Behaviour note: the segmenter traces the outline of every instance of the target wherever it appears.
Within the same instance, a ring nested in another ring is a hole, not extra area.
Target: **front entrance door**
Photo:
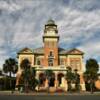
[[[54,73],[53,73],[50,78],[49,81],[49,87],[54,87],[55,85],[55,77]]]
[[[62,82],[62,77],[65,75],[61,73],[58,74],[58,78],[59,86],[60,86]]]
[[[45,82],[46,78],[44,73],[40,73],[39,78],[39,84],[40,86],[44,86],[45,84]]]

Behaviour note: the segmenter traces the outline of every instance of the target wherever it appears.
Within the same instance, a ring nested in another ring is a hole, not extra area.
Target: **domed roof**
[[[47,25],[54,25],[55,24],[54,20],[50,19],[47,21]]]

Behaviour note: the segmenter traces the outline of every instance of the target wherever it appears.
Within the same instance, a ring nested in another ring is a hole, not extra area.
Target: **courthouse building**
[[[43,37],[40,38],[43,40],[44,45],[38,48],[32,48],[34,49],[28,48],[24,48],[18,52],[18,63],[19,67],[18,71],[17,76],[21,73],[21,69],[20,66],[21,62],[25,59],[28,59],[30,62],[32,66],[36,68],[36,78],[43,77],[45,73],[45,70],[52,70],[54,74],[56,80],[57,78],[58,80],[58,77],[62,78],[61,82],[58,82],[59,85],[58,86],[63,86],[64,82],[63,83],[63,78],[66,74],[66,67],[70,66],[73,69],[71,70],[77,69],[79,74],[80,74],[80,84],[83,85],[84,85],[84,82],[82,77],[84,64],[83,61],[83,57],[84,53],[76,48],[70,49],[70,48],[67,50],[63,48],[62,49],[59,45],[59,37],[60,39],[58,32],[57,26],[54,21],[50,19],[51,20],[48,20],[44,27],[44,32]],[[57,87],[57,85],[58,84],[53,85]],[[67,46],[67,43],[66,44]]]

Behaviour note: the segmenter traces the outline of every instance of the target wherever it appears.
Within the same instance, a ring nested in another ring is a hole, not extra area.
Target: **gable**
[[[81,51],[77,49],[73,49],[69,51],[68,50],[67,54],[77,54],[81,55],[85,54]]]
[[[32,54],[33,53],[31,49],[27,48],[25,48],[21,50],[17,53],[20,54]]]

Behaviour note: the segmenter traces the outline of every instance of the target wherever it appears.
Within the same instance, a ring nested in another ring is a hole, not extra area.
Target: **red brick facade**
[[[53,53],[54,57],[53,62],[53,66],[58,66],[58,48],[49,48],[45,47],[44,50],[45,51],[44,58],[44,66],[49,66],[49,61],[48,63],[49,58],[48,57],[51,51]]]
[[[56,67],[62,65],[66,66],[65,67],[69,66],[73,68],[71,69],[76,69],[81,70],[82,68],[82,66],[83,62],[82,64],[83,55],[84,53],[75,48],[68,51],[64,49],[59,47],[58,45],[59,41],[59,38],[57,26],[54,21],[50,20],[45,26],[43,37],[43,43],[44,43],[43,47],[38,48],[33,50],[27,48],[22,50],[18,53],[18,56],[20,56],[19,59],[19,64],[24,58],[28,58],[32,64],[33,66],[37,65],[45,67],[51,66],[55,66]]]

